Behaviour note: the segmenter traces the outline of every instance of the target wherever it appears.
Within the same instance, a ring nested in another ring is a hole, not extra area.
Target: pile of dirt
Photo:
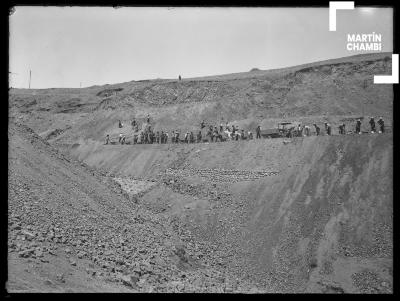
[[[203,292],[248,291],[255,286],[244,280],[239,282],[229,274],[214,268],[202,259],[208,257],[202,253],[189,232],[181,229],[179,221],[158,217],[130,201],[127,195],[115,181],[83,163],[74,160],[56,150],[27,127],[10,122],[9,133],[9,197],[8,228],[9,256],[7,288],[9,292],[77,292],[81,291],[140,292]]]

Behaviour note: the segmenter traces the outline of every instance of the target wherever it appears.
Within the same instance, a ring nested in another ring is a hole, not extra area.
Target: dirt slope
[[[93,166],[104,169],[121,177],[132,177],[138,179],[151,179],[159,182],[144,194],[140,201],[158,215],[179,217],[194,234],[197,240],[218,245],[210,260],[229,270],[245,277],[274,292],[347,292],[351,293],[368,292],[390,292],[392,288],[392,220],[393,214],[392,191],[392,136],[388,134],[368,135],[327,136],[296,138],[289,143],[282,139],[241,142],[187,145],[103,146],[96,142],[77,145],[68,149],[71,154]]]
[[[104,138],[106,134],[115,131],[119,118],[128,125],[134,116],[142,123],[150,112],[153,125],[156,130],[197,130],[201,120],[215,124],[226,121],[237,124],[241,128],[253,130],[259,122],[265,128],[275,127],[277,121],[285,119],[301,119],[307,116],[311,121],[337,123],[345,117],[372,116],[382,115],[390,124],[393,98],[393,90],[391,85],[373,85],[373,74],[391,74],[391,58],[389,52],[348,57],[287,68],[181,80],[159,80],[139,81],[79,89],[53,89],[39,90],[11,89],[10,94],[11,113],[44,137],[49,133],[45,131],[63,130],[56,136],[52,136],[50,140],[66,143],[73,143],[81,137],[99,140]]]
[[[202,258],[206,258],[207,249],[201,249],[200,244],[195,243],[188,233],[179,228],[179,222],[155,216],[139,206],[123,192],[118,184],[95,170],[63,155],[44,141],[30,129],[24,126],[10,122],[9,135],[9,187],[8,238],[9,254],[7,291],[12,292],[200,292],[248,291],[255,287],[250,283],[230,278],[229,273],[222,272],[207,264]]]

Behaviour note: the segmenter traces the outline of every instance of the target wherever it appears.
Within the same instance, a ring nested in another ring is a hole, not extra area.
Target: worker
[[[222,134],[223,130],[223,125],[224,124],[220,123],[220,127],[219,132],[221,132]]]
[[[147,123],[150,123],[150,115],[148,113],[147,118]]]
[[[178,143],[179,141],[179,133],[177,130],[175,133],[175,143]]]
[[[319,136],[320,132],[320,128],[314,123],[314,126],[316,130],[316,135]]]
[[[123,126],[122,122],[121,121],[120,119],[119,121],[119,125],[118,123],[119,128],[122,128]]]
[[[251,131],[249,131],[248,134],[249,140],[252,140],[253,139],[253,135]]]
[[[204,120],[203,120],[200,125],[201,127],[202,130],[205,126],[205,124]]]
[[[155,141],[158,145],[160,142],[160,134],[158,130],[156,133],[155,140]]]
[[[186,132],[185,137],[184,135],[184,139],[185,143],[188,143],[189,137],[189,132]]]
[[[133,128],[136,126],[136,121],[134,117],[131,124]]]
[[[302,124],[298,124],[297,129],[297,136],[300,137],[302,136],[303,129],[301,125]]]
[[[375,122],[374,117],[371,117],[369,122],[371,127],[371,133],[374,133],[375,131]]]
[[[339,131],[340,136],[342,133],[343,135],[343,127],[341,123],[338,127]]]
[[[256,139],[260,139],[261,137],[261,133],[260,135],[261,129],[259,124],[256,129]]]
[[[202,134],[200,130],[197,135],[197,141],[198,143],[202,142]]]
[[[181,81],[181,75],[179,75],[178,78],[179,81]]]
[[[309,126],[305,125],[304,128],[304,136],[310,136],[310,130]]]
[[[384,133],[385,131],[384,125],[384,121],[382,117],[381,116],[377,122],[380,127],[379,133]]]
[[[120,143],[123,144],[125,144],[125,135],[122,135]]]
[[[105,143],[106,145],[109,144],[109,134],[106,135],[106,139]]]
[[[357,119],[356,124],[356,133],[361,134],[361,119],[359,119],[361,118]]]
[[[189,138],[190,137],[189,141],[190,143],[194,143],[194,135],[192,131],[191,130],[190,134]]]
[[[119,142],[120,144],[123,136],[121,132],[119,135]]]
[[[345,135],[346,135],[346,126],[344,122],[342,125],[342,134]]]
[[[327,135],[331,135],[332,134],[331,130],[331,126],[328,122],[326,125],[327,131]]]
[[[175,143],[175,131],[173,130],[171,134],[171,143]]]
[[[215,139],[215,141],[216,143],[219,136],[218,130],[216,126],[215,125],[213,135]]]

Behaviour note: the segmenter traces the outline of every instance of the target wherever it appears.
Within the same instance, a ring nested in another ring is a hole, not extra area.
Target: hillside
[[[117,183],[93,169],[62,154],[45,142],[27,127],[11,122],[9,132],[9,159],[8,240],[9,252],[7,292],[201,292],[248,291],[255,288],[244,280],[237,284],[236,278],[207,264],[206,260],[209,246],[195,243],[188,233],[180,230],[178,222],[165,218],[155,216],[129,198]],[[235,282],[235,287],[227,287],[232,278]]]
[[[140,202],[158,216],[177,216],[193,234],[198,242],[217,244],[210,260],[272,292],[389,293],[392,289],[393,224],[392,163],[392,134],[370,135],[328,136],[295,138],[288,144],[282,139],[190,145],[171,145],[105,146],[97,142],[71,146],[64,150],[77,158],[117,178],[129,194],[138,194],[130,189],[140,183],[151,183],[140,193]]]
[[[10,89],[9,94],[9,265],[8,292],[171,292],[304,293],[393,293],[393,138],[392,133],[393,85],[373,85],[373,75],[391,74],[391,57],[389,52],[348,57],[285,68],[195,78],[146,80],[77,89]],[[287,121],[311,125],[315,122],[323,129],[323,122],[331,122],[334,136],[327,135],[287,138],[244,140],[213,143],[177,144],[104,145],[104,136],[132,135],[131,121],[134,117],[143,127],[148,113],[154,131],[198,131],[201,120],[211,125],[234,124],[241,129],[253,131],[259,123],[263,129],[275,128],[278,122]],[[362,122],[362,135],[353,134],[355,117],[383,116],[387,131],[381,134],[371,133],[366,118]],[[347,135],[337,135],[338,123],[346,123]],[[124,123],[124,128],[118,128],[118,119]]]
[[[44,137],[55,130],[57,132],[48,139],[66,143],[74,143],[80,138],[102,140],[106,134],[115,131],[118,120],[122,120],[128,125],[134,116],[142,123],[149,112],[156,130],[198,130],[199,123],[203,120],[210,124],[233,123],[246,130],[253,130],[259,123],[265,128],[275,127],[278,121],[291,119],[321,122],[328,121],[335,125],[343,118],[354,118],[360,116],[383,116],[390,125],[393,99],[393,90],[391,85],[373,85],[373,74],[391,74],[391,58],[389,53],[374,54],[360,55],[281,69],[232,74],[220,76],[175,80],[148,80],[78,89],[51,89],[39,90],[11,89],[10,94],[10,103],[11,113]]]

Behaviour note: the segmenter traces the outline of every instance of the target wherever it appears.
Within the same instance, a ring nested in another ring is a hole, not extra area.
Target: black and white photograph
[[[10,7],[8,15],[8,154],[7,255],[4,288],[8,296],[21,293],[53,293],[242,294],[393,294],[393,103],[399,79],[398,53],[394,43],[395,7],[387,5],[364,5],[355,1],[327,1],[318,6],[182,6],[78,6],[18,5]]]

